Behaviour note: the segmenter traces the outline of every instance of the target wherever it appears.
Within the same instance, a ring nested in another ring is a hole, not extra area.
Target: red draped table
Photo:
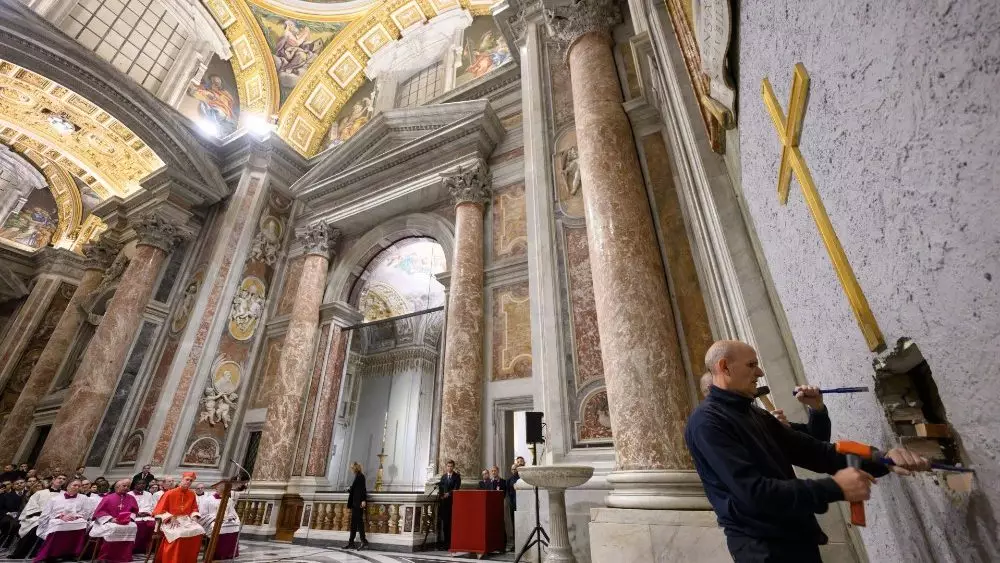
[[[504,520],[504,506],[505,494],[501,491],[479,490],[458,490],[453,493],[451,552],[465,552],[483,555],[493,552],[504,552],[506,544],[506,534]]]

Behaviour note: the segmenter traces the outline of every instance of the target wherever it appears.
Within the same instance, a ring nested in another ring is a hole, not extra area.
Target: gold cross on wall
[[[767,77],[762,81],[762,95],[780,139],[782,148],[778,179],[778,199],[783,206],[787,203],[792,174],[797,178],[805,199],[819,231],[823,242],[861,330],[871,351],[881,350],[885,347],[884,338],[829,218],[799,147],[799,143],[805,111],[809,84],[809,75],[802,63],[796,63],[794,72],[787,121]]]

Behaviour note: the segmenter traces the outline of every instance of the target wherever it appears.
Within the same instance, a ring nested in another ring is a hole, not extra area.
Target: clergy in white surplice
[[[88,497],[79,494],[80,480],[74,479],[69,484],[66,491],[55,495],[46,503],[38,523],[37,536],[44,540],[35,560],[41,561],[66,557],[78,557],[85,547],[88,523],[92,506]]]
[[[89,536],[102,539],[98,560],[110,563],[122,563],[132,561],[132,553],[137,531],[137,525],[133,520],[140,510],[135,496],[128,494],[130,479],[122,479],[115,483],[115,491],[103,497],[93,514],[93,525],[90,530]]]
[[[135,520],[137,527],[137,533],[133,549],[134,553],[145,553],[152,538],[155,528],[155,520],[152,513],[156,503],[154,495],[146,490],[146,481],[139,480],[134,483],[133,490],[128,493],[136,499],[138,507],[138,512]]]
[[[241,523],[235,508],[237,499],[230,497],[228,501],[219,534],[213,559],[218,560],[235,559],[238,555],[238,539]],[[201,516],[199,523],[203,526],[207,533],[211,534],[214,528],[221,503],[221,497],[222,485],[217,485],[215,494],[206,494],[201,507]]]

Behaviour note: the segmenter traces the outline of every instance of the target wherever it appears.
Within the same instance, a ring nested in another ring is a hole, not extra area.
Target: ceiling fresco
[[[465,9],[476,15],[487,15],[494,0],[383,0],[379,1],[301,0],[203,0],[230,42],[234,55],[231,61],[238,85],[243,120],[254,118],[273,122],[278,134],[303,156],[313,156],[327,145],[330,128],[355,94],[367,80],[364,69],[373,54],[401,36],[402,32],[449,10]]]
[[[127,127],[89,100],[55,82],[0,58],[0,142],[33,164],[44,176],[54,203],[51,212],[42,204],[27,207],[19,215],[4,223],[4,239],[31,250],[50,245],[80,252],[83,246],[106,228],[99,218],[87,215],[94,204],[113,195],[125,197],[136,191],[142,179],[165,165],[158,155]]]

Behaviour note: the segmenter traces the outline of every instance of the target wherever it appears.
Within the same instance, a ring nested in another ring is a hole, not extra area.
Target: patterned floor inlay
[[[236,561],[243,563],[413,563],[437,563],[447,561],[475,560],[475,555],[454,555],[440,551],[421,552],[417,554],[384,552],[364,550],[360,552],[335,548],[325,548],[268,542],[244,540],[240,542],[240,556]],[[514,561],[513,553],[493,554],[488,559],[492,561]],[[0,562],[25,561],[5,558],[0,553]],[[132,561],[139,562],[143,561],[143,557],[136,556]]]

